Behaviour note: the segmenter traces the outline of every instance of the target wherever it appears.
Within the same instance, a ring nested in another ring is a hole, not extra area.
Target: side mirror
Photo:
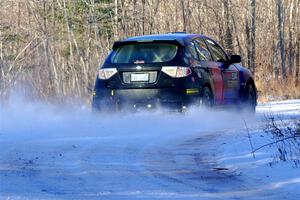
[[[239,55],[232,55],[229,60],[229,64],[238,63],[242,62],[241,61],[241,56]]]
[[[241,56],[239,55],[231,55],[230,59],[226,62],[224,63],[223,68],[224,69],[228,69],[230,65],[236,63],[240,63],[241,61]]]

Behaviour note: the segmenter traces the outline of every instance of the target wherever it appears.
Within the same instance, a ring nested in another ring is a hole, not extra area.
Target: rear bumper
[[[114,110],[125,109],[148,108],[155,108],[159,107],[175,109],[181,109],[197,102],[198,97],[200,92],[198,88],[180,89],[170,88],[150,89],[146,89],[119,89],[115,90],[111,89],[103,89],[97,91],[93,98],[93,108],[100,110]]]

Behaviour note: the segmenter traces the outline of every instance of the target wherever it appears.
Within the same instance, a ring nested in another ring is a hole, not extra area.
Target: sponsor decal
[[[228,72],[227,74],[226,72],[226,77],[231,80],[237,80],[238,77],[237,72]]]
[[[186,93],[187,95],[198,94],[199,93],[199,89],[197,88],[193,88],[189,89],[186,89]]]

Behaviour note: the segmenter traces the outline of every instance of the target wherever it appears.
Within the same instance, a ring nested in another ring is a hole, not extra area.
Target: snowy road
[[[256,116],[247,117],[238,113],[231,113],[223,111],[198,111],[194,110],[186,114],[166,113],[159,112],[151,113],[140,113],[123,116],[95,116],[88,112],[81,109],[74,111],[38,104],[30,105],[19,102],[14,102],[4,108],[0,108],[0,199],[297,199],[300,195],[300,168],[294,168],[288,163],[279,163],[271,166],[273,150],[270,146],[257,152],[253,159],[244,120],[250,131],[254,147],[258,147],[267,141],[262,132],[264,113],[281,114],[285,119],[300,118],[300,100],[294,100],[260,105]]]

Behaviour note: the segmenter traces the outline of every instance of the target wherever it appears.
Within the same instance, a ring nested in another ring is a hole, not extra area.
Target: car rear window
[[[111,58],[111,62],[114,63],[158,63],[171,61],[176,55],[177,51],[177,46],[173,44],[163,43],[139,43],[137,44],[130,44],[121,46],[115,50],[114,51]]]

